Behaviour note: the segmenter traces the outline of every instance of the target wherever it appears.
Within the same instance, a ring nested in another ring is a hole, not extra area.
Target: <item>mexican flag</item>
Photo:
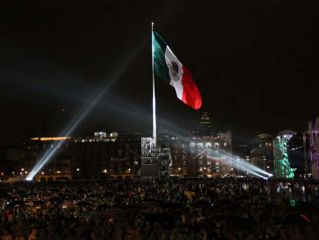
[[[177,97],[187,105],[191,107],[196,110],[200,108],[202,104],[202,100],[201,95],[195,83],[192,78],[191,72],[180,62],[169,47],[157,32],[153,31],[152,36],[153,51],[154,65],[154,72],[156,76],[168,81],[171,86],[175,89]]]

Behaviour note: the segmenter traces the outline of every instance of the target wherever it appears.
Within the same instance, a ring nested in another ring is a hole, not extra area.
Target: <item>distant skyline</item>
[[[157,109],[160,132],[191,131],[198,124],[202,111],[210,112],[213,122],[213,129],[217,131],[231,129],[236,137],[244,141],[257,133],[266,132],[272,134],[285,129],[300,131],[306,130],[308,121],[319,115],[317,96],[319,68],[318,28],[319,22],[317,1],[278,0],[274,1],[200,1],[150,1],[146,0],[128,1],[103,0],[97,1],[35,1],[13,1],[0,2],[0,110],[0,146],[16,145],[29,134],[39,134],[45,131],[50,135],[57,135],[97,93],[113,79],[112,83],[97,106],[90,112],[73,134],[79,136],[99,130],[150,134],[152,130],[151,111],[151,22],[155,21],[155,28],[183,63],[190,69],[203,97],[203,107],[199,112],[189,108],[176,98],[174,89],[161,79],[156,79]]]

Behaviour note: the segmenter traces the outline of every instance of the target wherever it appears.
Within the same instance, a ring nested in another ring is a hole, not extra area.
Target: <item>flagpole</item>
[[[153,32],[154,22],[151,23],[152,35],[152,80],[153,96],[152,100],[153,112],[153,140],[154,148],[158,147],[157,146],[157,142],[156,125],[156,106],[155,89],[155,84],[154,67],[154,48],[153,43],[154,41],[153,36]]]

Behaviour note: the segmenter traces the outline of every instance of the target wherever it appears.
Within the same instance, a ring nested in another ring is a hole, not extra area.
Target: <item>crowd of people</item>
[[[72,239],[89,239],[93,240],[104,239],[171,240],[194,239],[206,240],[213,239],[287,239],[291,240],[308,239],[319,239],[319,185],[294,181],[268,181],[256,179],[173,179],[165,181],[151,180],[146,181],[128,180],[89,181],[42,183],[24,183],[0,184],[0,208],[1,213],[0,228],[1,240]]]

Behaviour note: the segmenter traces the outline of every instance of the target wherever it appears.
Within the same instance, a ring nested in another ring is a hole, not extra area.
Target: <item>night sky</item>
[[[124,1],[116,0],[74,1],[19,1],[12,0],[0,2],[0,146],[18,144],[23,138],[30,136],[59,134],[98,93],[102,89],[106,89],[104,96],[78,127],[73,135],[81,136],[91,134],[96,130],[114,131],[150,134],[152,129],[151,121],[151,21],[155,21],[155,30],[164,38],[181,62],[190,69],[203,97],[203,110],[211,113],[215,131],[231,129],[236,137],[244,139],[257,133],[264,132],[274,133],[286,129],[301,131],[306,129],[307,121],[319,115],[318,93],[319,59],[319,9],[317,1],[292,0],[210,1]],[[157,102],[160,132],[183,132],[195,127],[202,112],[192,110],[176,98],[174,89],[161,79],[157,79]]]

